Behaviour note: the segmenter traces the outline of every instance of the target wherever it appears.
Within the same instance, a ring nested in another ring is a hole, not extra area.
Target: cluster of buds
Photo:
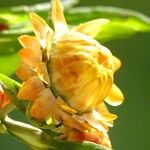
[[[120,60],[114,56],[112,54],[108,49],[95,40],[93,39],[97,34],[100,27],[109,22],[107,19],[98,19],[81,24],[78,26],[71,29],[68,28],[63,12],[62,7],[59,0],[54,0],[52,6],[51,17],[54,25],[54,29],[50,28],[46,22],[41,17],[34,13],[30,13],[30,17],[34,32],[36,36],[23,35],[19,37],[19,41],[23,47],[19,52],[22,62],[17,71],[18,77],[24,82],[21,87],[18,93],[18,99],[31,101],[31,103],[27,113],[30,117],[35,119],[40,122],[47,122],[48,124],[55,125],[59,132],[61,132],[60,138],[66,140],[82,142],[85,141],[89,141],[104,145],[111,148],[111,144],[107,133],[109,128],[113,126],[113,121],[118,117],[115,115],[110,113],[106,107],[105,102],[114,106],[120,105],[123,101],[123,95],[119,88],[114,83],[114,79],[113,79],[115,71],[119,69],[121,65]]]

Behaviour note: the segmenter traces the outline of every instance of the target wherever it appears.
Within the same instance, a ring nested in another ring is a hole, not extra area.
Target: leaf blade
[[[3,87],[4,90],[9,96],[14,105],[17,107],[24,113],[26,112],[26,108],[28,107],[28,103],[27,103],[24,101],[22,101],[18,100],[17,95],[18,91],[21,86],[22,85],[18,82],[12,79],[5,75],[0,73],[0,83]]]
[[[102,6],[96,6],[94,7],[83,7],[73,8],[70,10],[66,11],[66,13],[67,21],[71,24],[78,24],[82,22],[86,22],[90,20],[101,18],[109,19],[110,21],[111,22],[102,27],[101,29],[98,36],[96,37],[99,41],[104,42],[109,41],[114,39],[118,39],[128,37],[138,32],[150,32],[150,18],[141,13],[134,11],[126,9],[114,7]]]
[[[0,73],[6,74],[6,75],[10,76],[14,74],[19,64],[20,60],[18,56],[17,57],[17,53],[12,53],[14,54],[6,55],[0,55],[0,62],[1,66],[0,69]]]
[[[55,150],[61,150],[59,149],[64,150],[71,150],[69,149],[74,150],[112,150],[108,148],[101,145],[90,142],[86,142],[88,141],[81,143],[72,142],[68,141],[56,140],[51,140],[50,144],[52,141],[52,146],[56,147],[55,148]]]

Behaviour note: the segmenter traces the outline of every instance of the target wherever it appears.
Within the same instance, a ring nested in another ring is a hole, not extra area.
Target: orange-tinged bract
[[[102,26],[110,21],[106,19],[97,19],[80,25],[69,30],[63,13],[62,6],[59,0],[54,0],[53,2],[51,16],[54,26],[54,31],[48,25],[41,17],[34,13],[30,13],[31,23],[36,37],[25,35],[19,37],[19,41],[24,48],[20,50],[19,54],[22,60],[22,63],[18,69],[17,72],[18,77],[24,82],[18,93],[18,98],[32,101],[28,114],[38,121],[47,121],[51,120],[50,123],[55,125],[62,124],[60,129],[62,134],[60,138],[67,140],[78,141],[82,142],[85,141],[89,141],[104,145],[111,148],[110,140],[107,134],[109,127],[113,127],[113,122],[117,117],[116,115],[109,113],[106,107],[105,102],[114,106],[121,104],[123,101],[123,95],[119,88],[115,85],[113,77],[116,70],[120,68],[121,64],[120,60],[111,54],[110,50],[100,44],[100,43],[93,39],[98,33]]]
[[[2,109],[8,105],[8,103],[9,105],[11,101],[8,95],[6,94],[0,84],[0,109]]]

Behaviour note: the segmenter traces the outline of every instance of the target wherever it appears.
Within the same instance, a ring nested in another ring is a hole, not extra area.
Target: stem
[[[19,139],[24,142],[24,143],[29,145],[29,147],[33,148],[31,149],[42,150],[46,150],[52,148],[47,142],[46,144],[46,141],[51,139],[51,137],[41,130],[28,124],[23,123],[18,121],[15,121],[11,119],[7,116],[6,116],[4,120],[2,120],[3,125],[4,125],[7,130],[7,132],[11,134]]]
[[[6,129],[5,126],[1,123],[1,119],[0,121],[0,133],[2,134],[6,133]]]
[[[69,149],[78,150],[80,149],[85,150],[111,150],[107,148],[106,147],[88,142],[78,143],[69,141],[65,141],[53,138],[51,138],[51,136],[47,134],[43,131],[42,130],[27,124],[21,122],[15,121],[6,116],[4,120],[2,120],[3,125],[6,127],[8,133],[12,134],[14,136],[22,141],[34,150],[71,150]]]
[[[11,103],[5,107],[4,108],[0,110],[0,133],[4,133],[8,132],[6,131],[6,127],[2,124],[2,120],[13,110],[15,109],[15,105],[12,103]]]
[[[10,103],[10,104],[6,106],[2,109],[0,111],[0,120],[3,120],[11,111],[15,109],[15,105],[12,103]]]

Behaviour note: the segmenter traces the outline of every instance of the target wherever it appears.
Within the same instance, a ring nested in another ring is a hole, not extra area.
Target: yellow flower
[[[19,41],[23,47],[19,52],[22,62],[17,71],[18,77],[24,82],[18,93],[18,99],[26,99],[32,101],[29,114],[30,116],[39,121],[50,120],[52,124],[62,124],[61,132],[63,133],[59,138],[76,141],[90,141],[104,145],[108,147],[112,147],[107,134],[108,130],[113,124],[113,120],[117,118],[116,115],[109,113],[105,105],[105,102],[114,106],[120,105],[123,101],[123,95],[119,88],[113,83],[114,72],[120,68],[121,64],[120,60],[114,56],[112,54],[108,49],[93,39],[97,34],[102,26],[110,21],[106,19],[98,19],[81,24],[78,26],[71,29],[68,28],[63,12],[62,7],[59,0],[54,0],[52,8],[51,16],[54,26],[54,30],[52,30],[44,20],[35,13],[30,13],[30,17],[34,32],[36,37],[25,35],[19,37]]]

